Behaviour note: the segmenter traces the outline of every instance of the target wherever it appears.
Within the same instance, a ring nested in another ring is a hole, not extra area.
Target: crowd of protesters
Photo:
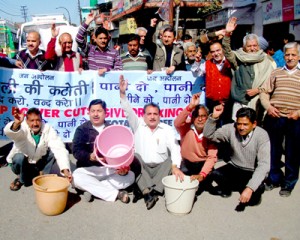
[[[233,50],[231,46],[231,38],[234,31],[238,31],[236,18],[232,17],[222,30],[202,35],[200,41],[195,41],[186,33],[179,42],[176,38],[176,32],[171,25],[161,25],[157,41],[152,41],[159,21],[155,18],[149,20],[149,26],[139,27],[134,34],[128,36],[127,51],[121,53],[108,45],[111,39],[109,32],[103,27],[96,28],[91,37],[91,42],[87,42],[87,33],[90,25],[94,20],[94,16],[91,12],[81,25],[75,39],[69,33],[60,33],[58,28],[53,24],[51,30],[52,37],[45,51],[40,49],[41,38],[38,32],[30,32],[27,36],[27,48],[19,52],[15,60],[1,56],[1,66],[43,70],[53,70],[80,73],[86,69],[96,70],[100,76],[109,71],[143,70],[150,74],[154,71],[163,71],[170,76],[175,71],[191,71],[195,77],[191,93],[191,101],[173,122],[181,138],[178,143],[173,129],[160,121],[160,106],[154,103],[145,105],[143,118],[139,119],[134,113],[126,97],[127,80],[120,74],[120,101],[136,140],[136,158],[131,169],[121,169],[114,171],[101,165],[96,159],[93,144],[97,135],[108,125],[105,121],[106,101],[99,99],[93,100],[89,106],[90,121],[77,128],[73,141],[74,153],[78,167],[72,175],[67,157],[58,163],[61,174],[68,178],[75,188],[82,191],[88,202],[96,197],[109,201],[119,200],[125,203],[130,202],[126,189],[132,184],[134,195],[133,203],[143,198],[148,210],[154,206],[159,196],[163,195],[162,178],[170,174],[174,174],[178,181],[182,181],[184,175],[188,175],[194,181],[199,181],[199,195],[204,191],[223,197],[229,197],[232,191],[237,191],[241,194],[236,211],[243,211],[246,206],[259,205],[263,192],[280,187],[279,196],[286,197],[291,195],[299,177],[300,155],[300,47],[291,33],[284,38],[283,47],[276,47],[261,36],[252,33],[245,36],[241,48]],[[66,154],[62,141],[51,127],[41,122],[42,118],[39,110],[34,108],[26,113],[26,121],[23,113],[14,111],[14,120],[5,127],[4,133],[15,142],[8,159],[17,178],[11,183],[10,190],[17,191],[24,185],[29,185],[32,178],[42,172],[48,174],[58,155]],[[218,158],[226,159],[227,164],[220,168],[214,169]],[[77,41],[81,53],[72,50],[73,40]],[[201,94],[205,94],[205,105],[199,104]],[[57,37],[60,48],[60,52],[54,51]],[[33,148],[39,147],[39,154],[35,156]],[[202,50],[208,46],[209,51],[205,56]],[[224,146],[228,147],[225,155]]]

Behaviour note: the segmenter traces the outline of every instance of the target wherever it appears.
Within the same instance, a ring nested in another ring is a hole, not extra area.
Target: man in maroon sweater
[[[73,43],[72,35],[66,32],[61,34],[59,38],[59,44],[61,48],[61,52],[57,54],[55,50],[55,46],[56,40],[59,34],[59,28],[56,28],[55,24],[52,24],[51,31],[52,37],[47,46],[47,50],[45,56],[46,59],[49,60],[54,61],[55,65],[55,70],[69,72],[77,71],[81,72],[82,70],[82,58],[78,52],[74,52],[72,49]]]

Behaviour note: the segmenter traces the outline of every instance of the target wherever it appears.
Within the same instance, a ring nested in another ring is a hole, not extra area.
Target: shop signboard
[[[294,17],[295,21],[296,19],[300,19],[300,0],[294,0]]]
[[[224,0],[222,4],[222,8],[229,8],[240,7],[247,6],[251,4],[254,4],[258,1],[254,0]]]
[[[211,28],[219,26],[225,25],[227,21],[228,9],[224,9],[214,14],[207,16],[206,21],[206,28]]]
[[[271,1],[265,2],[263,4],[263,23],[264,25],[274,23],[281,22],[283,21],[282,12],[282,0],[275,0]]]
[[[128,19],[119,22],[119,34],[122,35],[135,33],[135,31],[137,27],[137,26],[136,22],[134,18],[126,18]]]
[[[294,0],[285,0],[283,1],[282,2],[282,9],[283,21],[289,21],[294,20]]]

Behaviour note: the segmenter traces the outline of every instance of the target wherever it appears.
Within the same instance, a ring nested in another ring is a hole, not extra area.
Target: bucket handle
[[[175,200],[167,202],[166,201],[166,205],[169,205],[177,201],[187,189],[182,189],[181,193],[178,195],[179,196],[175,198]]]
[[[97,160],[103,165],[110,168],[116,168],[120,166],[121,165],[123,164],[114,165],[110,165],[101,160],[101,158],[96,155],[98,154],[95,154]],[[97,151],[95,144],[94,146],[94,150],[96,153],[96,149]],[[130,157],[125,161],[127,162],[131,157]],[[134,149],[130,149],[133,151],[134,153]]]
[[[48,189],[48,188],[40,186],[41,185],[35,184],[35,188],[36,188],[43,191],[47,191]],[[58,176],[57,174],[47,174],[47,176],[55,177],[59,177]]]

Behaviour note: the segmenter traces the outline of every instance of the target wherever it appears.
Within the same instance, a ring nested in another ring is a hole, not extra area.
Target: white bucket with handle
[[[197,191],[199,183],[197,180],[191,181],[189,176],[184,176],[184,181],[181,182],[180,180],[176,181],[176,177],[173,175],[163,177],[162,182],[164,186],[165,196],[165,202],[167,210],[171,213],[177,215],[184,215],[190,213],[192,209],[194,201],[196,191]]]

